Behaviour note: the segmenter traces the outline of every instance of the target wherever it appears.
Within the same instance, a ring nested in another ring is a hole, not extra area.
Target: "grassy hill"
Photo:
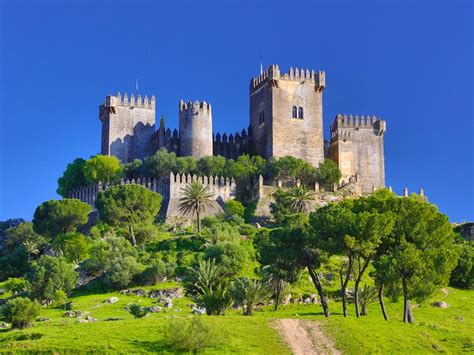
[[[440,351],[449,353],[474,352],[474,321],[471,316],[474,305],[473,291],[450,289],[448,294],[440,292],[431,299],[416,307],[415,312],[417,323],[413,325],[402,323],[402,303],[387,303],[390,319],[389,323],[383,320],[377,303],[370,305],[368,316],[356,319],[351,305],[349,319],[343,319],[339,302],[330,302],[332,318],[324,319],[319,305],[307,305],[293,304],[282,307],[277,313],[268,308],[258,311],[251,317],[242,316],[238,310],[230,310],[226,316],[217,317],[199,316],[226,337],[223,345],[206,353],[277,354],[289,354],[289,348],[281,339],[275,327],[275,318],[296,318],[318,321],[343,353],[428,353]],[[76,319],[63,317],[65,311],[60,309],[42,309],[40,317],[50,318],[44,322],[36,322],[33,328],[22,330],[0,330],[0,352],[17,352],[21,351],[73,353],[82,352],[113,352],[130,353],[171,351],[164,340],[164,329],[176,318],[199,317],[191,313],[192,300],[185,298],[175,299],[173,308],[152,314],[145,318],[135,319],[123,308],[130,303],[138,303],[144,306],[156,305],[156,300],[140,296],[115,293],[78,294],[70,299],[74,302],[74,309],[89,312],[98,322],[80,324]],[[446,301],[450,307],[442,309],[432,306],[432,301]],[[103,302],[111,296],[119,297],[119,302],[110,305]],[[151,288],[166,288],[179,286],[175,283],[166,283]],[[121,318],[121,320],[106,320],[110,318]]]

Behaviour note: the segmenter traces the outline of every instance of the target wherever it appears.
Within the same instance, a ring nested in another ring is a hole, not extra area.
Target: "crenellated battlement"
[[[137,107],[141,108],[154,110],[156,105],[156,100],[154,95],[149,98],[146,94],[143,98],[139,93],[136,97],[134,94],[130,94],[130,98],[126,92],[122,97],[120,91],[116,96],[108,95],[105,100],[104,107],[113,107],[117,106],[128,107]]]
[[[331,125],[330,129],[331,135],[331,140],[338,136],[351,137],[351,130],[343,130],[343,128],[360,129],[372,129],[376,135],[383,135],[386,130],[386,121],[382,120],[382,119],[375,116],[370,117],[368,114],[367,116],[361,115],[360,118],[357,114],[356,116],[343,114],[338,114]]]
[[[241,130],[243,131],[228,135],[225,133],[221,135],[220,133],[213,134],[213,149],[214,155],[220,155],[228,159],[237,159],[239,155],[247,151],[249,143],[249,135],[246,129]]]
[[[313,83],[314,81],[315,86],[318,91],[322,91],[325,87],[325,71],[314,71],[313,69],[295,68],[291,67],[287,73],[281,73],[278,65],[272,64],[264,71],[259,75],[251,79],[250,88],[251,91],[255,90],[267,83],[271,82],[278,87],[277,82],[279,80],[305,81]]]
[[[207,112],[212,112],[212,108],[211,104],[206,102],[207,101],[203,101],[199,102],[197,99],[194,103],[191,101],[185,102],[184,100],[180,100],[179,107],[180,112],[185,112],[185,111],[193,113],[202,112],[209,111]]]

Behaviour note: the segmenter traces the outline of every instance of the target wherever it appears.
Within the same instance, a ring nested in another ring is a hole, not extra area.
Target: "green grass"
[[[422,304],[414,310],[416,325],[411,325],[402,323],[402,303],[386,303],[391,321],[385,322],[382,318],[378,304],[372,304],[369,308],[369,316],[355,319],[353,305],[349,305],[350,315],[348,319],[342,318],[340,303],[330,302],[332,316],[327,320],[323,318],[320,305],[287,305],[274,313],[269,306],[250,317],[243,317],[238,310],[231,310],[225,317],[214,317],[202,316],[204,320],[228,335],[226,344],[207,353],[269,354],[288,354],[289,350],[279,337],[277,332],[273,327],[274,318],[293,318],[317,320],[322,324],[324,330],[344,353],[426,353],[442,351],[447,353],[474,352],[473,292],[454,289],[450,289],[449,296],[440,293]],[[40,316],[51,318],[48,322],[35,323],[34,327],[24,330],[0,330],[0,352],[19,352],[24,351],[69,353],[86,352],[114,352],[129,353],[152,352],[170,352],[163,339],[164,329],[174,317],[184,318],[193,316],[189,306],[192,302],[188,298],[176,299],[174,308],[142,319],[135,319],[123,308],[129,303],[138,303],[145,306],[156,304],[155,300],[144,297],[122,295],[117,293],[77,294],[73,297],[74,309],[89,312],[99,322],[80,324],[74,319],[62,317],[64,310],[54,309],[43,309]],[[432,307],[431,302],[442,299],[449,304],[451,308],[443,309]],[[115,304],[103,304],[104,299],[116,295],[120,301]],[[120,317],[123,321],[104,321],[111,317]],[[166,283],[159,287],[174,287],[176,283]],[[465,321],[460,321],[455,317],[463,317]],[[179,307],[181,312],[174,311]]]

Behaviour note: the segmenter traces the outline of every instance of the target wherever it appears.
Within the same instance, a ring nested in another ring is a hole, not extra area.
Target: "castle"
[[[99,108],[99,117],[102,123],[101,154],[117,156],[124,163],[150,156],[159,149],[164,147],[180,156],[192,156],[196,158],[212,155],[218,155],[234,159],[244,153],[255,153],[267,159],[273,157],[277,158],[290,155],[304,160],[316,167],[326,158],[330,158],[338,164],[342,174],[341,181],[356,180],[361,194],[367,194],[378,188],[385,186],[384,159],[384,136],[386,129],[386,122],[377,117],[344,115],[338,114],[330,127],[330,141],[324,141],[323,116],[323,94],[326,83],[325,71],[319,71],[290,68],[289,72],[281,73],[278,65],[271,65],[250,81],[250,113],[248,129],[234,134],[222,134],[212,131],[212,105],[205,101],[187,102],[179,101],[179,131],[167,129],[162,125],[156,130],[155,122],[156,99],[126,94],[106,97],[105,103]]]

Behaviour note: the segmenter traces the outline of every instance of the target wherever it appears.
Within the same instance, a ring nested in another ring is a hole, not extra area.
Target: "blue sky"
[[[258,74],[261,56],[264,66],[275,62],[285,71],[291,66],[326,70],[326,87],[324,95],[325,136],[329,136],[329,124],[337,113],[376,115],[386,120],[388,127],[385,142],[386,180],[399,194],[406,185],[411,192],[423,187],[428,198],[454,221],[474,220],[473,103],[473,10],[471,2],[446,1],[442,2],[414,1],[345,3],[341,2],[212,2],[28,1],[0,1],[0,220],[15,217],[31,219],[36,207],[45,200],[56,198],[56,182],[67,164],[77,157],[87,158],[100,151],[100,125],[98,107],[108,93],[132,92],[138,78],[141,93],[157,96],[157,117],[164,113],[168,127],[177,128],[178,99],[202,99],[213,103],[214,127],[216,131],[234,132],[248,126],[248,87],[251,77]]]

